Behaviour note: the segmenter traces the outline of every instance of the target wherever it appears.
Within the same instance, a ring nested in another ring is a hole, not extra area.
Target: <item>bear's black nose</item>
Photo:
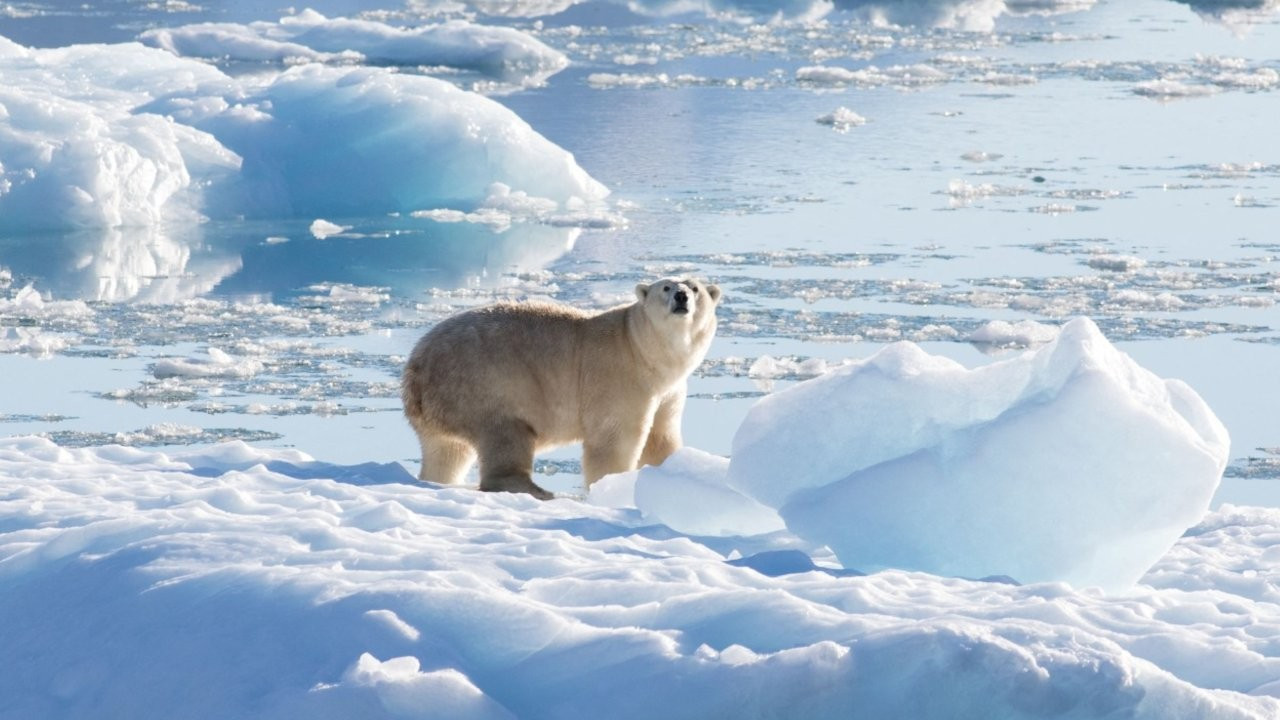
[[[687,292],[683,290],[680,290],[675,293],[674,298],[678,304],[687,304],[688,298]]]

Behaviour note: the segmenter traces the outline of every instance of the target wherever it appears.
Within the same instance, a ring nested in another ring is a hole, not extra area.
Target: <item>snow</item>
[[[560,203],[600,201],[608,191],[578,166],[570,154],[544,138],[514,113],[495,102],[441,80],[375,68],[338,68],[309,64],[266,75],[228,76],[207,64],[136,44],[80,45],[55,49],[27,49],[0,38],[0,102],[6,123],[0,130],[0,231],[148,226],[205,218],[293,217],[411,211],[432,205],[472,209],[484,201],[494,182]]]
[[[515,79],[526,85],[536,85],[568,65],[567,58],[530,35],[511,28],[486,26],[460,20],[401,29],[378,21],[347,18],[328,18],[313,10],[307,9],[276,22],[256,22],[245,25],[230,23],[206,23],[148,30],[139,37],[142,42],[178,55],[218,60],[293,62],[300,60],[410,66],[427,65],[472,70],[506,80]]]
[[[0,694],[10,717],[508,718],[779,716],[847,717],[851,708],[874,717],[1093,717],[1257,719],[1280,714],[1280,661],[1273,643],[1280,624],[1274,588],[1280,577],[1270,557],[1280,545],[1280,511],[1229,507],[1207,516],[1130,592],[1112,596],[1056,583],[1026,585],[953,579],[894,570],[863,577],[816,564],[786,535],[704,540],[652,525],[631,511],[416,484],[399,465],[330,466],[293,450],[262,450],[235,441],[177,454],[117,446],[71,449],[30,437],[0,439],[0,628]]]
[[[776,512],[727,485],[728,460],[693,448],[686,447],[679,450],[658,467],[646,466],[636,471],[603,478],[590,489],[589,502],[605,507],[636,507],[646,520],[657,522],[683,533],[707,536],[756,535],[784,529],[783,522]]]
[[[1130,587],[1206,510],[1228,460],[1227,431],[1196,393],[1178,380],[1161,380],[1108,343],[1092,322],[1079,318],[1065,325],[1055,340],[1036,351],[972,370],[906,342],[889,346],[872,357],[762,399],[750,411],[734,437],[728,484],[780,513],[792,533],[832,548],[845,567],[866,571],[894,567],[965,577],[1010,576],[1022,582],[1067,581],[1077,586]]]

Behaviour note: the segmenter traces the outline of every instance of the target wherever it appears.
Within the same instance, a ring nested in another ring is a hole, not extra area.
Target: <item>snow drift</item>
[[[1020,357],[969,370],[948,359],[929,355],[910,342],[891,345],[868,359],[762,399],[752,408],[735,436],[727,484],[779,512],[793,533],[831,547],[846,567],[867,571],[890,567],[969,577],[1008,575],[1022,582],[1061,581],[1120,590],[1133,584],[1206,510],[1228,459],[1228,433],[1201,398],[1180,380],[1161,380],[1108,343],[1091,321],[1079,318],[1065,325],[1056,341]]]
[[[494,183],[560,203],[591,201],[605,197],[607,190],[583,171],[568,152],[548,141],[501,104],[436,79],[373,68],[334,68],[310,64],[263,77],[232,78],[204,63],[135,44],[76,46],[45,50],[24,48],[0,37],[0,118],[0,231],[125,227],[212,218],[366,215],[439,207],[474,208],[484,201]]]

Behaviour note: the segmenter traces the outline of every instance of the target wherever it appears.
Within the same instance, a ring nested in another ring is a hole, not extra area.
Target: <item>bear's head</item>
[[[650,284],[638,284],[635,289],[637,298],[651,320],[659,322],[678,322],[699,325],[714,321],[715,308],[721,297],[720,287],[694,279],[683,279],[665,278]]]

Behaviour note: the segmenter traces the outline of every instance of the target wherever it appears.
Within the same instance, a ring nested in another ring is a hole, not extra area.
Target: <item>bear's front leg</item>
[[[661,465],[668,457],[682,446],[681,425],[683,408],[685,403],[687,388],[686,383],[682,383],[661,399],[656,411],[644,446],[639,461],[641,465]]]
[[[630,422],[619,424],[599,424],[589,427],[583,442],[583,474],[587,489],[604,475],[636,469],[649,430],[647,418],[639,417]]]

